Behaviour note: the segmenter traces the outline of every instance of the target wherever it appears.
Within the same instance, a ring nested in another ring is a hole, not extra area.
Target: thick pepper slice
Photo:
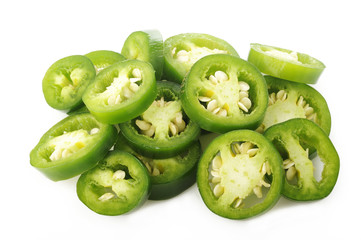
[[[268,74],[275,77],[297,82],[304,83],[312,84],[316,83],[319,77],[324,70],[325,66],[322,62],[306,54],[296,52],[289,50],[276,47],[258,44],[253,43],[249,52],[248,61],[255,65],[262,73]]]
[[[282,194],[291,199],[303,201],[321,199],[329,195],[336,183],[339,171],[339,157],[335,148],[329,138],[321,128],[310,120],[300,119],[292,119],[270,127],[264,134],[274,145],[281,154],[283,161],[283,166],[286,180]],[[309,149],[303,146],[311,146],[317,150],[317,154],[323,165],[322,174],[321,179],[317,179],[316,169],[313,162],[318,158],[311,158]]]
[[[46,101],[50,107],[60,110],[70,110],[79,107],[82,103],[82,96],[88,86],[94,79],[96,74],[94,66],[91,61],[91,60],[84,56],[78,55],[66,57],[55,62],[47,71],[43,79],[42,84],[43,93]]]
[[[261,73],[251,64],[237,57],[223,54],[215,54],[204,57],[196,62],[191,69],[182,86],[181,98],[183,107],[190,119],[198,124],[202,128],[209,131],[223,133],[232,130],[244,128],[254,129],[258,127],[262,121],[268,104],[268,96],[266,83]]]
[[[89,86],[83,96],[83,100],[90,113],[94,115],[99,121],[110,124],[114,124],[127,121],[139,115],[147,109],[152,103],[156,96],[156,82],[153,67],[149,63],[137,60],[125,60],[127,61],[118,62],[103,70],[97,75],[95,81],[91,84]]]
[[[231,45],[225,41],[216,37],[207,34],[193,33],[186,33],[173,36],[165,40],[164,45],[164,56],[165,60],[164,67],[164,75],[166,79],[179,83],[182,82],[186,74],[190,69],[195,62],[206,55],[223,53],[224,54],[229,54],[235,56],[239,56],[235,49]]]
[[[164,62],[163,45],[163,39],[161,33],[157,30],[148,30],[144,31],[138,31],[131,33],[125,41],[121,53],[128,59],[135,59],[145,61],[151,63],[155,71],[156,80],[160,80],[162,75]]]
[[[163,158],[172,157],[183,152],[194,143],[199,135],[200,129],[197,124],[189,120],[182,110],[182,105],[179,98],[180,90],[180,86],[176,83],[164,81],[159,81],[157,84],[157,95],[156,99],[149,108],[138,117],[132,120],[119,125],[121,131],[130,146],[143,155],[153,158]]]
[[[326,101],[320,93],[312,87],[305,84],[293,82],[269,76],[264,76],[268,86],[269,99],[268,106],[264,119],[262,123],[257,130],[258,132],[262,133],[271,126],[284,121],[294,118],[306,118],[316,123],[329,135],[331,128],[331,115]]]
[[[116,139],[117,131],[113,126],[99,123],[91,114],[85,113],[67,117],[55,125],[43,135],[39,142],[30,154],[30,164],[36,168],[50,179],[56,181],[67,179],[78,175],[95,166],[98,161],[102,159],[113,145]]]
[[[139,206],[147,199],[149,193],[150,183],[149,177],[146,169],[139,160],[132,155],[128,153],[116,150],[109,153],[97,166],[81,175],[77,183],[77,194],[79,199],[90,209],[99,214],[106,215],[120,215],[130,211]]]
[[[199,142],[194,143],[188,150],[179,155],[164,159],[152,159],[139,154],[128,145],[122,134],[119,134],[115,147],[117,149],[128,152],[137,157],[146,167],[150,176],[151,185],[152,185],[149,199],[154,200],[162,200],[171,198],[183,192],[195,183],[196,179],[196,173],[197,165],[201,152],[201,148]]]
[[[89,53],[84,56],[88,57],[91,60],[94,65],[95,69],[96,69],[96,73],[98,73],[102,70],[117,62],[126,60],[126,58],[122,55],[116,52],[107,50],[98,50]]]
[[[197,174],[197,182],[200,193],[204,202],[211,211],[223,217],[234,219],[242,219],[254,216],[271,208],[278,200],[281,194],[284,182],[284,172],[282,168],[282,161],[281,157],[274,146],[262,135],[256,132],[249,130],[236,130],[224,134],[214,139],[205,150],[199,162]]]

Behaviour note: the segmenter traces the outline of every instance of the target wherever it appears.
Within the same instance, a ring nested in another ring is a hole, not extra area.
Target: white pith
[[[82,129],[70,132],[65,132],[61,135],[54,138],[49,141],[48,145],[55,149],[49,157],[50,161],[56,161],[70,156],[81,149],[86,146],[87,141],[90,137],[90,136],[95,134],[100,131],[99,130],[98,128],[94,128],[89,131],[88,133],[87,131]]]
[[[268,188],[272,185],[266,182],[264,178],[266,174],[271,174],[270,166],[269,166],[268,161],[260,160],[257,155],[259,151],[258,147],[249,142],[237,143],[232,143],[232,150],[221,150],[214,158],[211,163],[209,168],[210,174],[210,185],[214,195],[218,200],[237,208],[244,207],[243,200],[247,198],[249,195],[253,194],[258,198],[263,198],[262,187]]]

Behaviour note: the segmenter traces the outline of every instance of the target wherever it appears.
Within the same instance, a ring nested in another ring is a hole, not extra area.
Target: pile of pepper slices
[[[68,116],[45,133],[30,154],[30,164],[52,180],[59,181],[81,175],[77,183],[77,193],[80,200],[91,210],[103,215],[119,215],[130,211],[140,205],[146,200],[163,200],[176,196],[196,182],[203,201],[210,210],[223,217],[234,219],[242,219],[257,215],[271,208],[281,196],[300,201],[318,200],[328,196],[336,183],[339,170],[339,157],[328,135],[331,129],[331,118],[327,103],[320,93],[307,84],[316,83],[324,68],[323,63],[308,55],[280,48],[252,43],[247,62],[240,58],[234,48],[224,40],[205,34],[190,33],[173,36],[164,41],[158,30],[133,32],[126,40],[120,53],[103,50],[63,58],[54,63],[47,71],[42,83],[44,96],[48,104],[55,109],[67,111]]]

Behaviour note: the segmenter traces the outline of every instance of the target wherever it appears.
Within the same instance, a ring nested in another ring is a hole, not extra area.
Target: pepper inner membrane
[[[158,99],[154,101],[150,107],[139,117],[135,120],[135,124],[140,134],[156,139],[164,139],[175,136],[182,133],[186,129],[187,123],[184,115],[182,111],[182,106],[180,100],[176,100],[163,96]]]
[[[283,122],[290,119],[297,118],[305,118],[311,120],[317,124],[317,114],[312,106],[308,102],[304,97],[295,91],[290,91],[282,89],[278,89],[274,90],[269,90],[269,104],[263,121],[256,131],[262,133],[268,128],[275,124]]]
[[[236,116],[241,116],[245,114],[250,114],[252,111],[252,97],[250,93],[252,92],[251,86],[246,82],[242,76],[238,76],[233,72],[224,66],[211,66],[202,81],[202,87],[198,93],[198,99],[200,104],[208,111],[217,116],[224,117],[235,115]]]
[[[270,164],[263,157],[258,146],[248,141],[244,142],[234,142],[229,146],[222,146],[218,153],[213,158],[209,166],[209,184],[214,196],[225,205],[229,205],[234,208],[248,208],[262,201],[266,195],[271,185],[265,176],[271,174]]]
[[[129,171],[128,167],[120,164],[115,165],[117,166],[97,168],[91,173],[91,177],[93,181],[94,188],[94,192],[96,192],[99,201],[107,201],[111,199],[128,200],[128,196],[132,195],[133,192],[135,196],[137,191],[135,188],[135,184],[136,180],[132,177]]]
[[[47,147],[51,149],[48,157],[49,161],[57,161],[68,157],[77,152],[86,146],[90,142],[94,135],[99,132],[99,128],[93,128],[89,131],[82,129],[69,132],[64,131],[63,134],[53,138],[47,143]]]
[[[142,71],[138,68],[134,68],[130,70],[126,69],[120,70],[117,76],[113,78],[111,83],[100,93],[97,94],[96,98],[99,98],[99,101],[103,101],[105,106],[113,106],[121,103],[132,97],[139,89],[142,83]]]
[[[206,46],[200,46],[194,43],[190,42],[187,43],[182,45],[179,44],[172,49],[172,54],[173,58],[177,60],[179,62],[186,67],[187,70],[189,70],[193,64],[201,58],[208,55],[215,54],[227,54],[228,52],[224,50],[222,50],[215,48],[209,48]]]
[[[83,70],[79,68],[76,68],[71,71],[62,71],[61,74],[57,75],[54,77],[55,85],[59,86],[60,90],[60,94],[61,98],[65,99],[70,98],[74,98],[77,92],[78,88],[82,85],[82,81],[87,75],[86,71]]]

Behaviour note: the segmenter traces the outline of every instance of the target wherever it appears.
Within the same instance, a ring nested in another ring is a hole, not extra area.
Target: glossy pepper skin
[[[180,194],[194,184],[196,180],[196,174],[197,164],[201,154],[201,148],[199,142],[196,142],[181,154],[171,157],[163,159],[154,159],[146,157],[138,153],[128,145],[122,134],[119,134],[117,141],[115,145],[115,149],[125,151],[130,153],[139,159],[147,168],[149,175],[150,173],[151,189],[149,199],[152,200],[163,200],[168,199]]]
[[[216,214],[223,217],[233,219],[245,219],[259,214],[269,209],[276,204],[281,194],[284,182],[284,172],[282,168],[282,164],[281,157],[274,146],[262,135],[256,132],[249,130],[235,130],[221,135],[213,140],[205,150],[199,161],[197,173],[197,183],[199,191],[204,202],[209,209]],[[271,181],[265,196],[257,201],[255,200],[252,189],[259,186],[260,178],[267,182],[266,175]],[[251,143],[258,148],[256,155],[252,154],[248,151],[235,152],[235,144],[247,142]],[[220,185],[223,190],[221,196],[216,196],[214,192],[217,185]],[[236,207],[235,203],[238,198],[243,199],[242,204]],[[213,160],[218,157],[221,157],[221,167]],[[221,180],[213,182],[219,176]]]
[[[269,128],[264,134],[274,145],[281,154],[284,160],[288,159],[294,162],[294,165],[297,172],[295,177],[298,181],[294,182],[287,180],[285,183],[282,193],[285,197],[296,200],[303,201],[322,199],[330,194],[336,183],[338,176],[340,165],[339,156],[333,144],[325,132],[316,124],[308,119],[292,119],[275,125]],[[314,168],[312,160],[310,158],[308,150],[303,147],[304,145],[311,146],[317,150],[317,154],[323,163],[322,177],[320,181],[316,180],[314,173]]]
[[[163,69],[164,62],[163,43],[163,39],[161,33],[157,30],[145,30],[143,31],[138,31],[131,33],[125,41],[121,53],[128,59],[135,59],[145,61],[150,63],[153,67],[155,71],[156,80],[161,80]]]
[[[126,60],[126,58],[122,55],[119,53],[113,51],[105,50],[99,50],[88,53],[84,56],[88,57],[91,60],[96,70],[96,73],[98,73],[102,70],[108,67],[117,62]]]
[[[206,55],[220,53],[229,54],[235,56],[239,56],[235,49],[231,45],[225,41],[221,39],[207,34],[195,33],[186,33],[173,36],[165,40],[164,45],[164,78],[181,84],[183,80],[187,73],[195,62]],[[181,53],[185,53],[187,52],[186,56],[180,57]]]
[[[291,81],[310,84],[315,84],[326,66],[322,62],[306,54],[295,52],[290,50],[277,47],[270,46],[253,43],[249,52],[248,61],[255,65],[260,71],[266,74],[279,78],[285,79]]]
[[[149,177],[146,169],[139,160],[132,155],[128,153],[117,150],[112,151],[95,167],[81,175],[77,183],[77,194],[79,199],[90,209],[98,214],[107,215],[120,215],[129,212],[142,204],[148,197],[150,185]]]
[[[317,90],[310,86],[302,83],[299,83],[281,79],[270,76],[264,76],[267,83],[269,96],[269,104],[263,121],[261,125],[262,129],[266,129],[272,125],[294,118],[306,118],[318,124],[325,132],[328,136],[330,134],[331,126],[331,115],[326,101],[322,95]],[[283,90],[283,95],[279,92]]]
[[[236,57],[224,54],[215,54],[204,57],[196,62],[188,73],[182,86],[181,95],[181,99],[184,110],[191,120],[197,123],[203,129],[213,132],[224,133],[228,131],[239,129],[256,129],[263,120],[267,108],[268,100],[268,96],[266,83],[261,73],[252,65],[246,61]],[[252,104],[247,113],[239,108],[240,90],[240,82],[246,82],[249,87],[247,95]],[[222,109],[217,112],[227,110],[227,116],[222,116],[214,113],[208,109],[211,101],[217,101],[218,107]],[[215,75],[217,71],[223,71],[227,76],[228,80],[214,84],[210,79]],[[209,97],[209,102],[205,103],[200,99],[203,97]]]
[[[62,110],[70,110],[82,105],[82,96],[88,86],[94,79],[96,74],[94,66],[91,61],[87,57],[79,55],[73,55],[61,59],[55,62],[47,71],[42,82],[42,88],[45,99],[49,106],[55,109]]]
[[[149,120],[155,128],[154,136],[150,137],[141,133],[141,129],[136,124],[137,118],[121,124],[119,125],[120,129],[128,144],[139,153],[150,158],[168,158],[182,153],[196,141],[200,133],[200,129],[197,124],[189,120],[182,110],[182,106],[179,98],[180,90],[180,86],[176,83],[165,81],[157,81],[157,95],[156,100],[146,111],[141,114],[141,118],[144,120]],[[169,125],[178,113],[182,113],[182,118],[186,123],[185,129],[174,136],[170,135]],[[167,102],[164,107],[159,107],[156,102],[162,99]]]
[[[128,60],[116,63],[105,69],[98,74],[94,82],[90,84],[83,96],[83,100],[87,108],[90,112],[98,121],[109,124],[115,124],[127,121],[139,115],[147,109],[156,97],[156,82],[153,67],[149,63],[137,60]],[[132,73],[134,69],[138,69],[140,73],[141,79],[136,82],[131,82],[131,80],[136,78]],[[133,93],[129,88],[132,83],[136,84],[138,89]],[[109,102],[112,97],[113,101]],[[119,98],[117,103],[117,98]]]
[[[30,154],[30,161],[31,165],[44,174],[50,179],[54,181],[64,180],[78,175],[95,166],[99,160],[103,158],[114,143],[116,139],[117,133],[116,129],[110,125],[100,123],[91,114],[85,113],[67,117],[55,125],[45,133]],[[58,159],[54,159],[52,154],[65,142],[66,145],[60,150],[65,151],[73,151],[71,155]],[[96,133],[91,133],[94,128],[98,129]]]

